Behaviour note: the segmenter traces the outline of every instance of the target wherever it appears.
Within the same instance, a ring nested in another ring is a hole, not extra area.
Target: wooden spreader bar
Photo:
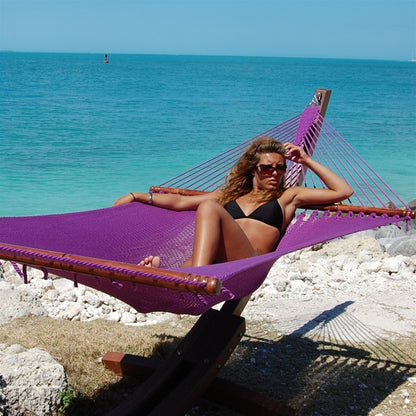
[[[151,186],[149,189],[150,192],[159,193],[163,193],[176,194],[188,196],[197,195],[208,193],[208,191],[192,190],[191,189],[177,188],[158,186]]]
[[[39,268],[44,268],[69,271],[76,273],[96,276],[116,281],[123,281],[177,290],[212,295],[218,295],[221,290],[221,281],[217,278],[188,273],[173,271],[165,269],[150,268],[126,263],[88,257],[46,250],[31,248],[8,244],[0,243],[0,251],[2,259],[16,262]],[[203,285],[194,285],[190,282],[196,282],[203,283]]]
[[[416,215],[416,211],[412,210],[402,209],[382,208],[362,206],[351,205],[343,204],[335,204],[337,205],[321,206],[311,206],[301,207],[307,209],[316,209],[325,211],[350,213],[356,214],[360,214],[371,215],[371,214],[392,216],[407,217],[414,219]]]

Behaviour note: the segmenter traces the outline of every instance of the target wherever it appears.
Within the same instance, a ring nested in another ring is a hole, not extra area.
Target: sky
[[[367,59],[407,60],[416,58],[416,0],[0,0],[0,51],[112,53],[262,56]]]

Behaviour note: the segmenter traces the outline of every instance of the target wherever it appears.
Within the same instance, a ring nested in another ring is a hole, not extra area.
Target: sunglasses
[[[271,176],[276,170],[277,174],[283,175],[286,171],[287,167],[286,165],[276,165],[275,167],[271,165],[265,165],[261,164],[257,166],[258,169],[258,173],[263,176]]]

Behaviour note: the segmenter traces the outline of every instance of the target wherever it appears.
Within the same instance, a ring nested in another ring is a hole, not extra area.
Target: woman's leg
[[[194,244],[191,266],[201,266],[218,262],[222,262],[240,259],[250,257],[256,255],[255,251],[245,234],[236,222],[226,210],[215,201],[210,200],[202,202],[197,210],[196,219]]]

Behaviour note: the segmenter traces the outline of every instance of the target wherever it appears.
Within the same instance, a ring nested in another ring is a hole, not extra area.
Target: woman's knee
[[[207,200],[203,202],[198,206],[197,210],[197,214],[202,215],[213,215],[217,213],[220,213],[223,208],[217,201],[213,200]]]

